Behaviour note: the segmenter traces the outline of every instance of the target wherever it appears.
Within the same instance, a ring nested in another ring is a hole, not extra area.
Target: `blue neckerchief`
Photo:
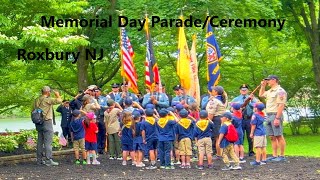
[[[223,101],[223,99],[221,95],[217,95],[215,98],[221,101],[222,103]]]

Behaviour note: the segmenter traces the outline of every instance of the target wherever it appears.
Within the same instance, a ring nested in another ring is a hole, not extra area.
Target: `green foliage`
[[[5,152],[13,152],[17,147],[18,149],[19,145],[15,139],[14,136],[0,136],[0,151]]]

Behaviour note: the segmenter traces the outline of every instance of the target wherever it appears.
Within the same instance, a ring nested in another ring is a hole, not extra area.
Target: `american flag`
[[[129,39],[126,32],[124,27],[122,28],[121,29],[121,51],[122,69],[121,74],[126,80],[129,84],[130,87],[134,93],[138,93],[137,79],[137,75],[134,67],[133,60],[134,52]]]
[[[153,49],[152,45],[151,36],[148,27],[148,18],[146,17],[145,27],[147,43],[146,50],[145,74],[145,82],[146,86],[153,90],[154,84],[157,83],[158,83],[161,88],[161,82],[160,78],[159,69],[155,58]]]

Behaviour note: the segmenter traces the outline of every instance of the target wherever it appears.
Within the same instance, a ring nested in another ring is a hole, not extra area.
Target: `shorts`
[[[138,150],[143,151],[145,150],[145,145],[142,143],[133,143],[133,150],[136,151]]]
[[[150,150],[156,150],[158,146],[158,140],[156,139],[151,140],[147,141],[147,149]]]
[[[199,154],[211,154],[213,153],[212,148],[212,142],[211,137],[204,137],[206,138],[199,139],[198,142],[198,146]]]
[[[213,136],[214,138],[215,136],[215,138],[219,136],[219,133],[221,125],[221,116],[215,116],[214,118],[213,116],[212,122],[214,123]]]
[[[267,145],[267,139],[265,135],[263,136],[254,136],[253,141],[253,146],[256,148],[266,147]]]
[[[282,136],[283,134],[283,119],[281,116],[280,121],[280,125],[276,127],[275,125],[274,127],[274,122],[276,114],[270,114],[272,115],[267,115],[267,121],[266,119],[267,124],[266,127],[266,131],[268,136]]]
[[[82,139],[74,140],[73,143],[73,149],[76,150],[80,150],[78,149],[85,150],[85,140],[83,137]]]
[[[125,151],[133,151],[133,144],[129,143],[131,144],[122,144],[122,150]]]
[[[179,153],[180,155],[184,155],[191,156],[192,155],[192,151],[191,140],[190,138],[184,138],[180,140],[179,143]]]
[[[97,143],[95,142],[89,142],[85,141],[85,149],[88,150],[93,150],[97,151]]]

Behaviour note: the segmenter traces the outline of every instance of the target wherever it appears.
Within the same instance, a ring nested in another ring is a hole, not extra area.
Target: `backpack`
[[[44,119],[43,110],[38,107],[37,106],[36,101],[35,99],[35,103],[33,111],[31,113],[31,119],[34,124],[38,125],[42,125],[44,121]],[[41,103],[43,101],[42,99]]]
[[[228,125],[228,130],[226,136],[225,134],[225,138],[228,139],[226,140],[232,143],[236,142],[238,139],[238,134],[236,129],[233,124],[229,124],[231,125]]]

